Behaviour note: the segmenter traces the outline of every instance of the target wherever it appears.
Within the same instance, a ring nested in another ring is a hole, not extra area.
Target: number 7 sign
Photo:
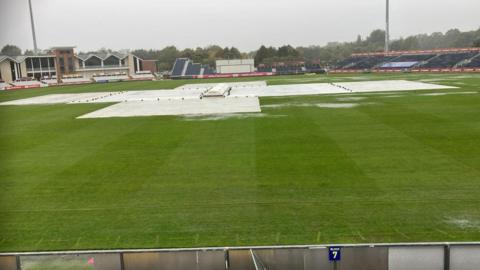
[[[329,257],[329,261],[340,261],[341,259],[341,248],[339,247],[329,247],[328,250]]]

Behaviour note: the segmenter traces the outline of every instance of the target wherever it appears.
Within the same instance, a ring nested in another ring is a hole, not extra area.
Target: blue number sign
[[[341,259],[341,248],[339,247],[329,247],[329,261],[340,261]]]

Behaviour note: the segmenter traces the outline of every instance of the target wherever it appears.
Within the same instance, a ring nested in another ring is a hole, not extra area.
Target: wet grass
[[[24,106],[0,106],[0,251],[217,246],[377,242],[454,241],[480,240],[480,75],[405,74],[383,75],[286,76],[267,78],[270,84],[391,79],[422,80],[461,87],[456,90],[442,90],[474,93],[431,96],[421,95],[437,91],[420,91],[384,94],[362,94],[363,99],[339,99],[339,95],[269,98],[261,98],[263,117],[218,118],[146,117],[111,119],[74,119],[78,116],[106,106],[102,104]],[[2,101],[43,94],[146,89],[167,89],[195,81],[119,83],[49,88],[0,93]],[[315,104],[355,103],[352,108],[321,108]]]

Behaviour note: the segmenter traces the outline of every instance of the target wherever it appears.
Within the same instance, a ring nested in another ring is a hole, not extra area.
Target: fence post
[[[124,267],[124,263],[123,252],[120,252],[119,257],[120,255],[120,269],[122,270],[126,269]]]
[[[444,247],[444,270],[450,270],[450,245],[448,244],[447,243]]]
[[[18,255],[15,256],[16,260],[16,266],[17,270],[21,270],[21,265],[20,256]]]
[[[230,265],[229,258],[229,250],[227,249],[224,250],[225,264],[225,269],[228,270],[229,270]]]

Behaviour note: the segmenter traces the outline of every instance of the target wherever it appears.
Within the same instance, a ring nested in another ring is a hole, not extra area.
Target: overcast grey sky
[[[162,48],[168,45],[174,45],[180,48],[203,46],[218,44],[222,46],[234,46],[246,51],[257,49],[262,44],[277,46],[286,44],[299,45],[323,45],[330,41],[354,41],[359,33],[363,36],[378,28],[384,28],[385,0],[175,0],[32,0],[37,32],[37,40],[40,48],[64,45],[76,45],[78,50],[87,50],[105,47],[114,49],[143,48]],[[391,33],[394,38],[420,33],[428,33],[456,28],[463,30],[474,30],[480,28],[480,0],[391,0]],[[24,49],[33,48],[28,11],[28,0],[0,0],[0,46],[7,44],[15,44]]]

